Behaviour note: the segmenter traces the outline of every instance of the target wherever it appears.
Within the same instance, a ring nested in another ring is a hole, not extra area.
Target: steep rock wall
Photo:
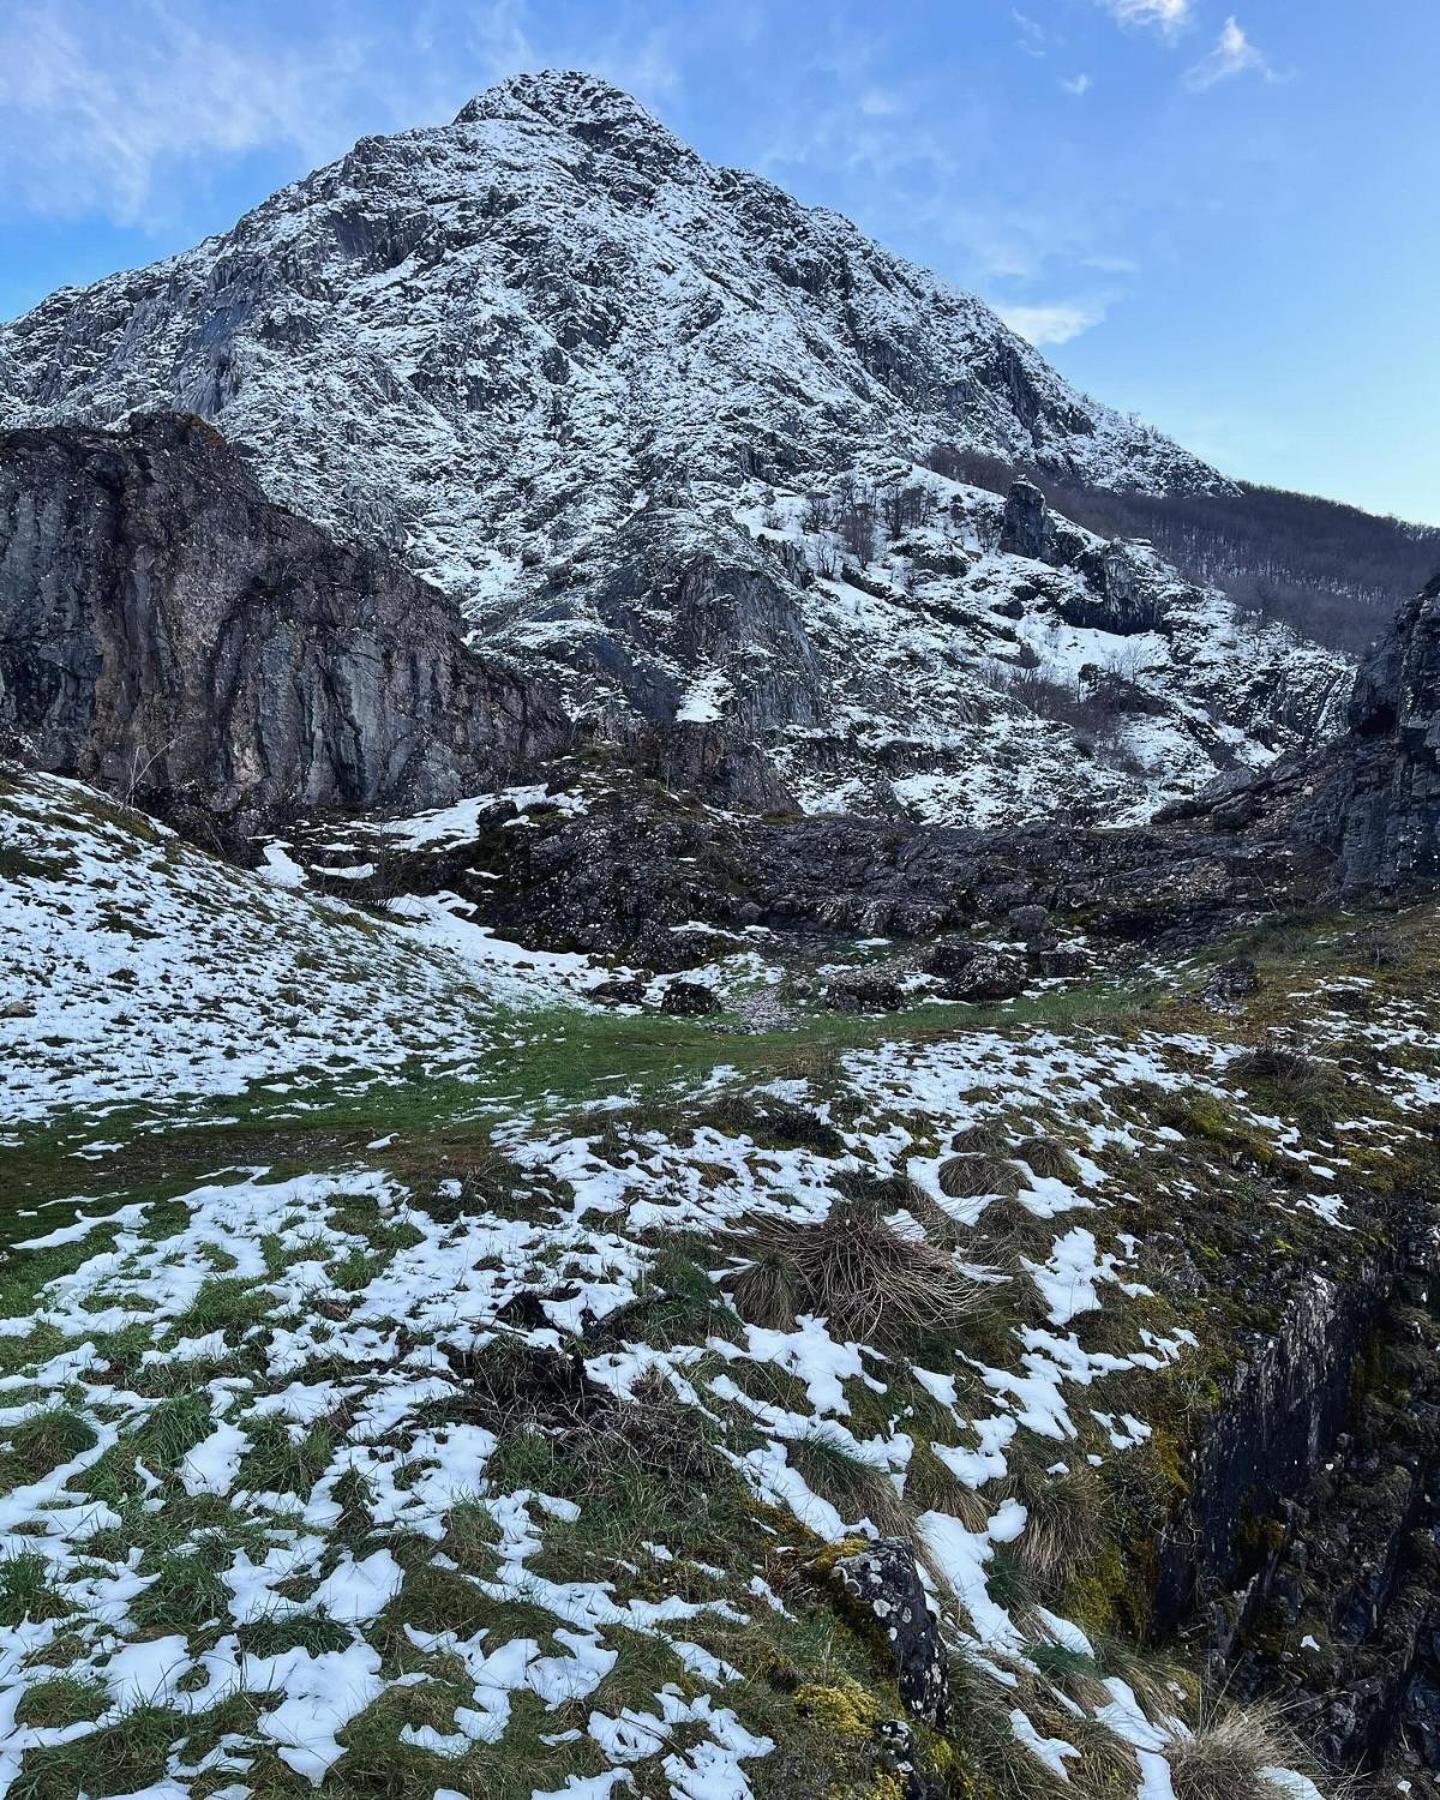
[[[116,434],[66,427],[0,435],[0,727],[21,740],[30,761],[160,807],[246,821],[327,805],[434,804],[510,777],[569,742],[569,724],[552,690],[501,660],[468,650],[450,604],[385,555],[337,544],[326,533],[265,500],[244,463],[209,426],[180,415],[151,415]]]

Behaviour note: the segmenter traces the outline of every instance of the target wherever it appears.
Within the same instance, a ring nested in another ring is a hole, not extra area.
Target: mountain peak
[[[455,125],[474,124],[493,119],[538,120],[566,129],[637,127],[671,136],[665,127],[624,90],[600,76],[578,69],[548,69],[516,73],[475,96],[456,114]]]

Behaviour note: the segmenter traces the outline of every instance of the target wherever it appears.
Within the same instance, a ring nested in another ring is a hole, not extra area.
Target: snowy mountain
[[[1182,582],[1149,554],[1131,555],[1118,602],[1100,543],[1062,532],[1063,555],[1017,556],[994,496],[921,467],[934,445],[959,445],[1100,486],[1160,493],[1227,493],[1225,479],[1163,437],[1078,394],[982,304],[753,175],[709,166],[633,100],[587,74],[517,76],[471,101],[450,125],[367,140],[187,254],[51,298],[0,333],[0,424],[121,423],[133,410],[167,407],[202,415],[247,453],[269,496],[345,536],[384,543],[459,604],[478,637],[561,679],[572,714],[624,740],[641,721],[757,744],[800,802],[962,821],[1039,816],[1060,805],[1106,820],[1136,817],[1234,763],[1254,764],[1336,720],[1348,677],[1340,659],[1239,621],[1226,602]]]

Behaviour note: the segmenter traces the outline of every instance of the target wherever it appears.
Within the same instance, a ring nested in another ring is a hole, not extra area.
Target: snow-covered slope
[[[74,1107],[171,1106],[191,1098],[239,1094],[258,1081],[283,1094],[299,1067],[326,1084],[363,1083],[423,1064],[468,1073],[494,1055],[502,1037],[499,1010],[569,1001],[589,966],[582,957],[520,951],[447,911],[443,897],[400,902],[393,921],[303,891],[305,878],[278,844],[268,845],[260,872],[241,871],[188,846],[163,827],[77,783],[43,775],[0,776],[0,1066],[4,1072],[3,1128]]]
[[[275,195],[227,232],[154,267],[58,294],[0,332],[0,424],[119,421],[134,409],[167,406],[204,415],[248,451],[269,495],[344,533],[383,540],[459,602],[480,633],[565,676],[571,709],[594,720],[721,723],[760,742],[806,802],[910,808],[949,819],[1019,816],[1080,798],[1097,817],[1126,816],[1236,760],[1259,760],[1315,726],[1340,665],[1290,667],[1280,638],[1249,646],[1222,680],[1191,670],[1235,634],[1232,613],[1207,599],[1203,645],[1144,653],[1165,730],[1130,733],[1119,758],[1076,758],[1074,723],[1047,721],[1009,683],[998,707],[989,670],[997,589],[1026,611],[1033,585],[1022,568],[971,567],[942,539],[936,568],[878,538],[892,569],[867,573],[874,556],[797,554],[761,528],[771,508],[794,517],[808,494],[904,478],[936,442],[1042,464],[1092,484],[1162,492],[1227,490],[1225,479],[1160,435],[1080,395],[980,302],[882,248],[832,212],[805,208],[757,176],[710,166],[623,93],[587,74],[547,73],[513,78],[470,102],[451,125],[361,141],[346,157]],[[933,479],[956,537],[996,550],[983,525],[994,502]],[[1255,667],[1284,698],[1280,730],[1259,728],[1243,689]],[[1135,660],[1118,638],[1081,661]]]

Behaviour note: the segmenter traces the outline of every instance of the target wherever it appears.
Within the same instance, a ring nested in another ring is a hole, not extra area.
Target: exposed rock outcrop
[[[1013,939],[1015,910],[1038,906],[1079,919],[1096,940],[1113,944],[1176,947],[1201,941],[1234,919],[1312,897],[1326,880],[1327,858],[1276,833],[1214,833],[1206,825],[1110,832],[1050,827],[987,832],[848,818],[766,818],[711,809],[616,768],[583,813],[532,813],[523,832],[508,828],[515,809],[501,800],[478,818],[472,839],[432,852],[406,852],[390,840],[366,841],[374,892],[455,890],[476,907],[476,918],[528,943],[612,953],[664,970],[706,961],[715,945],[683,928],[694,921],[737,932],[759,924],[784,933],[925,938],[989,923]],[[1074,973],[1083,953],[1052,951],[1043,939],[1031,947],[1036,973]],[[934,973],[962,978],[979,953],[962,941],[929,965]],[[1013,993],[1023,984],[1023,968],[991,955],[985,965]],[[363,894],[366,883],[348,881],[343,891]],[[476,866],[496,879],[475,879]]]
[[[883,1538],[834,1562],[832,1573],[849,1606],[862,1615],[881,1636],[894,1669],[899,1695],[911,1712],[933,1727],[944,1726],[948,1696],[946,1653],[936,1612],[922,1583],[913,1546],[905,1539]]]
[[[348,547],[265,499],[241,458],[204,422],[177,415],[150,415],[118,434],[66,427],[0,435],[0,725],[24,740],[30,761],[45,769],[73,774],[164,812],[252,822],[319,806],[431,805],[506,779],[568,744],[571,727],[552,690],[505,662],[467,649],[452,605],[385,554]]]
[[[1058,569],[1071,569],[1083,578],[1084,589],[1068,591],[1061,597],[1058,610],[1068,624],[1111,633],[1123,638],[1162,627],[1166,614],[1155,578],[1154,559],[1128,543],[1102,541],[1056,514],[1039,488],[1023,479],[1013,484],[1006,499],[999,547],[1003,553],[1038,561]]]
[[[1440,578],[1439,574],[1421,593],[1401,605],[1388,629],[1361,665],[1349,706],[1346,731],[1332,742],[1289,753],[1263,771],[1236,771],[1219,778],[1192,799],[1172,803],[1157,814],[1157,823],[1208,826],[1212,831],[1283,840],[1331,858],[1330,886],[1347,894],[1400,895],[1433,887],[1440,878]]]
[[[1348,732],[1339,749],[1340,772],[1325,798],[1334,813],[1333,836],[1342,884],[1347,888],[1392,891],[1432,885],[1440,875],[1440,579],[1439,575],[1420,594],[1400,607],[1392,626],[1362,667],[1350,709]]]

